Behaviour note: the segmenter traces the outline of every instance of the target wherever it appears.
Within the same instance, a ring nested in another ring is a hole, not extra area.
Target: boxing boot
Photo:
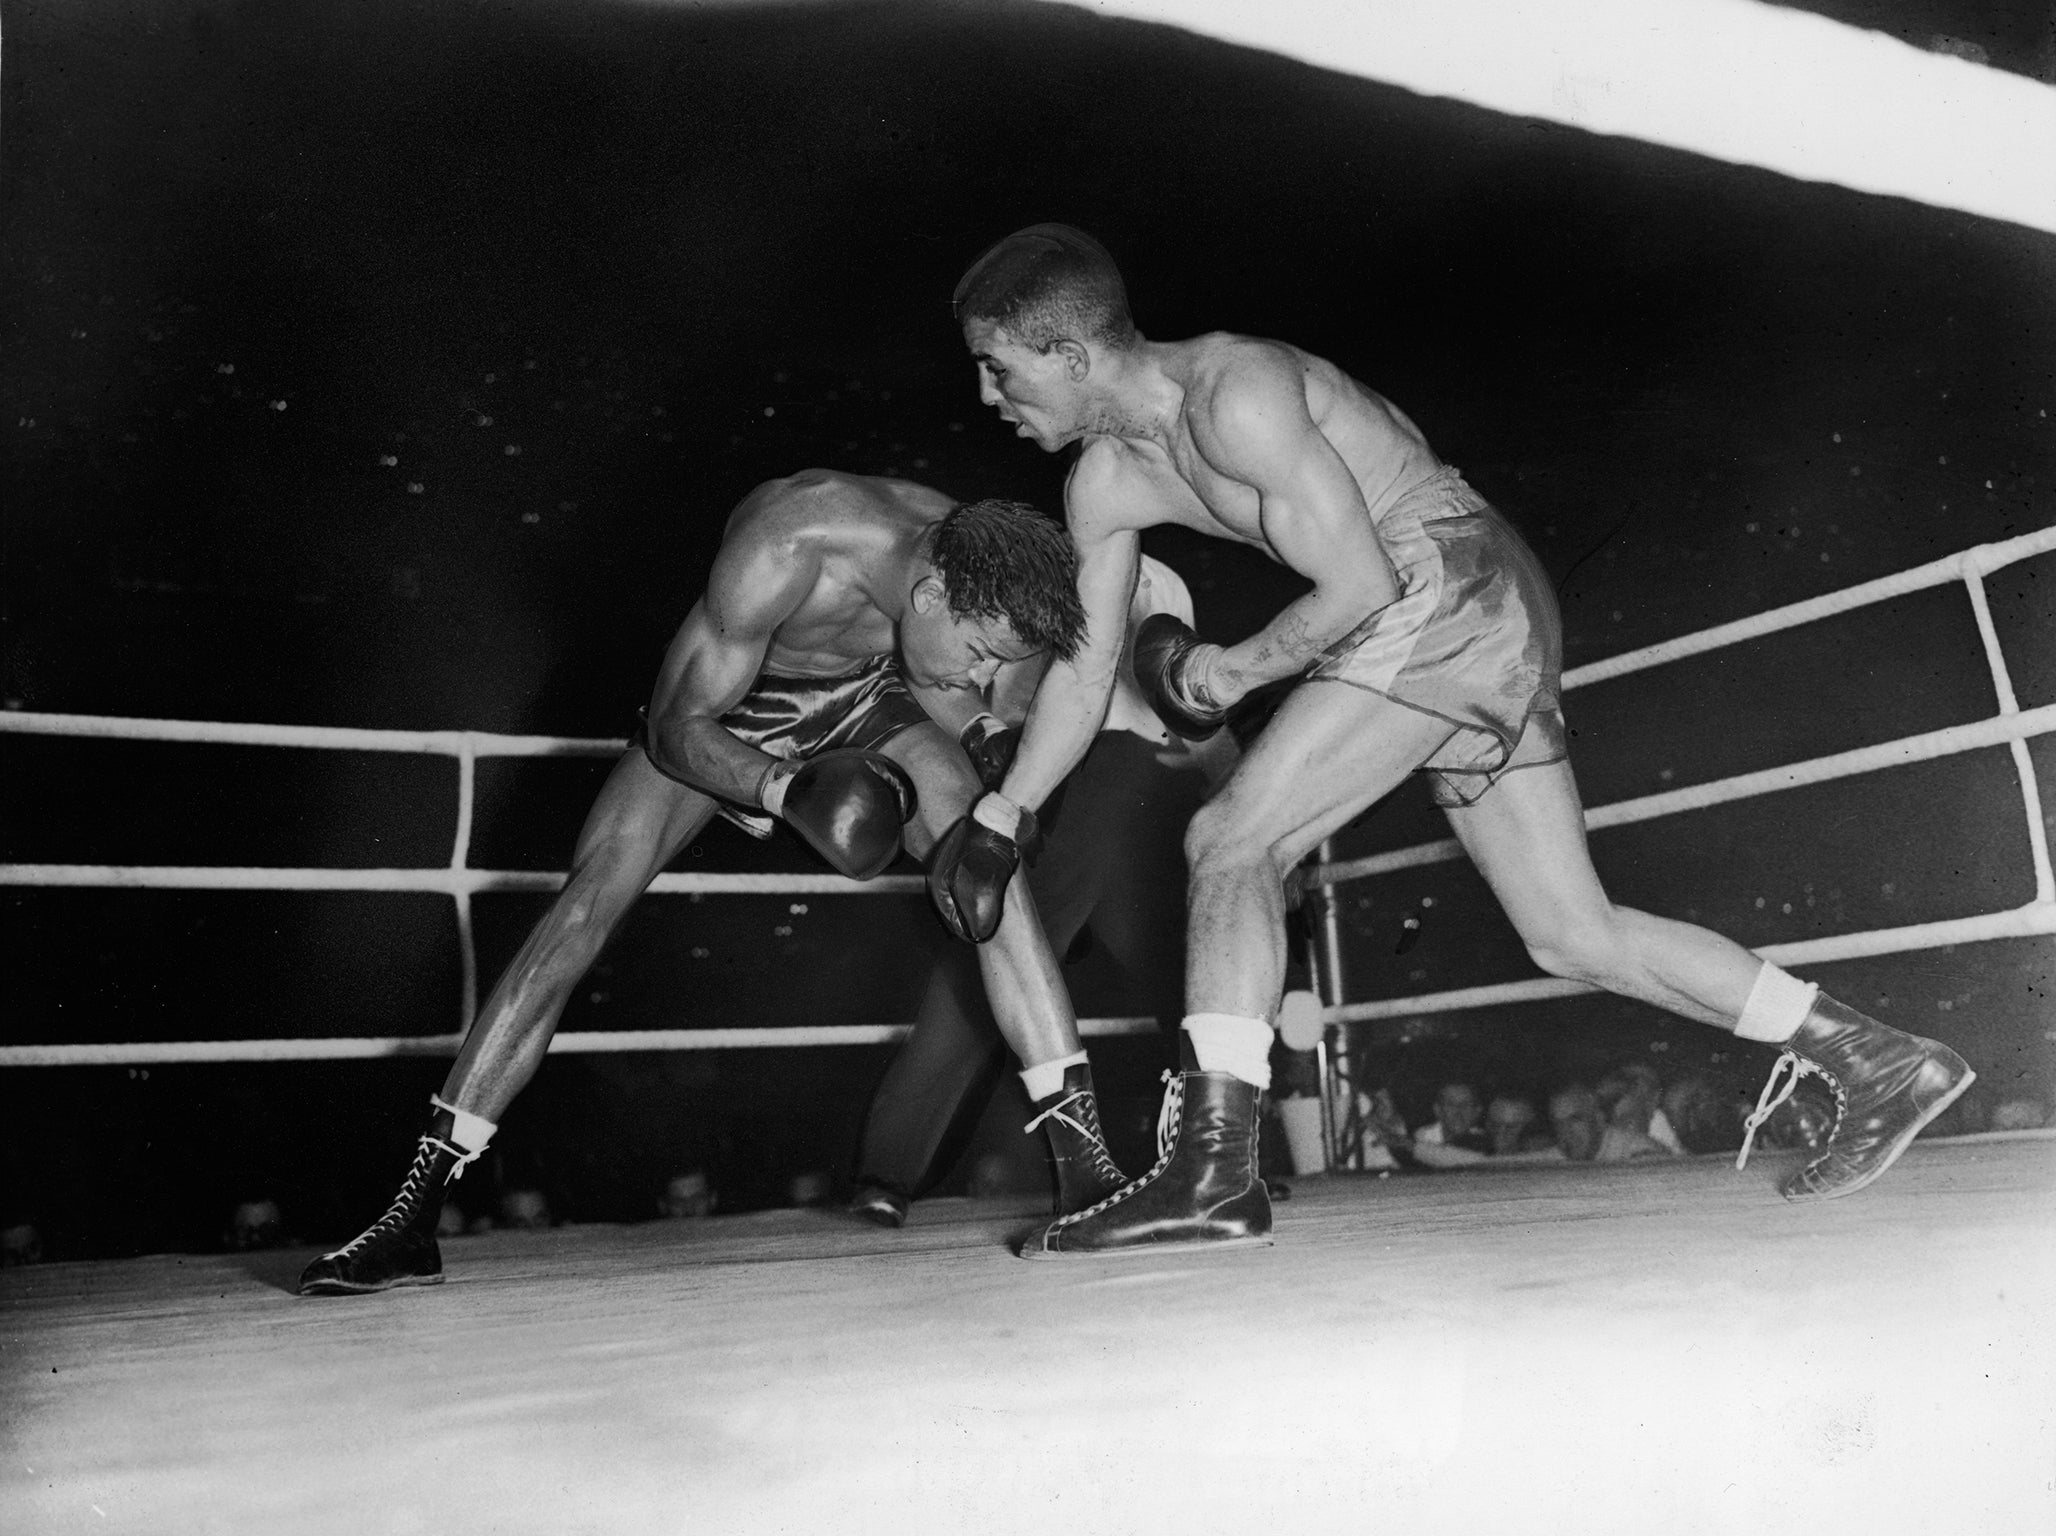
[[[1822,994],[1786,1045],[1749,1120],[1737,1168],[1744,1166],[1756,1128],[1791,1094],[1804,1074],[1822,1077],[1833,1095],[1834,1119],[1822,1153],[1782,1184],[1779,1191],[1790,1201],[1834,1199],[1861,1190],[1887,1170],[1924,1126],[1940,1114],[1974,1082],[1976,1075],[1959,1055],[1941,1043],[1895,1030]]]
[[[1046,1135],[1053,1158],[1056,1180],[1056,1211],[1061,1216],[1085,1210],[1120,1190],[1129,1181],[1112,1159],[1100,1123],[1089,1063],[1076,1063],[1066,1068],[1061,1090],[1034,1103],[1035,1115],[1024,1127],[1026,1134],[1041,1128]]]
[[[1259,1089],[1229,1073],[1190,1071],[1165,1075],[1168,1086],[1159,1123],[1159,1159],[1148,1174],[1076,1213],[1062,1216],[1022,1248],[1021,1257],[1033,1259],[1162,1252],[1173,1249],[1213,1251],[1270,1244],[1270,1195],[1257,1170]]]
[[[447,1188],[477,1154],[468,1155],[449,1140],[449,1115],[441,1112],[418,1143],[414,1159],[394,1201],[383,1215],[350,1243],[309,1263],[299,1280],[299,1295],[366,1294],[402,1285],[439,1284],[444,1280],[436,1230]]]

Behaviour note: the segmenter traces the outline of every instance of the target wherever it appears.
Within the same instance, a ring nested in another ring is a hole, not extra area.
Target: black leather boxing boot
[[[438,1111],[416,1148],[415,1157],[392,1204],[382,1216],[350,1243],[311,1262],[301,1275],[298,1290],[300,1295],[336,1295],[378,1292],[395,1286],[441,1284],[444,1277],[435,1232],[447,1189],[472,1158],[450,1140],[453,1119],[447,1111]]]
[[[1035,1115],[1023,1128],[1025,1133],[1043,1129],[1052,1153],[1056,1179],[1056,1211],[1063,1216],[1086,1209],[1120,1190],[1129,1181],[1112,1159],[1101,1128],[1089,1063],[1077,1063],[1066,1068],[1061,1090],[1034,1103]]]
[[[1786,1045],[1749,1125],[1749,1135],[1791,1094],[1801,1076],[1809,1072],[1824,1079],[1833,1096],[1835,1117],[1823,1153],[1779,1186],[1786,1200],[1808,1201],[1838,1198],[1861,1190],[1889,1169],[1922,1128],[1960,1097],[1977,1076],[1958,1054],[1941,1043],[1896,1030],[1821,994]],[[1782,1068],[1792,1072],[1780,1092],[1774,1092]],[[1737,1166],[1745,1163],[1750,1143],[1746,1139]]]
[[[1159,1159],[1148,1174],[1085,1209],[1058,1219],[1020,1249],[1022,1258],[1036,1259],[1162,1252],[1171,1249],[1213,1251],[1270,1244],[1271,1212],[1268,1191],[1257,1171],[1259,1089],[1229,1073],[1188,1071],[1178,1075],[1165,1074],[1168,1084],[1159,1127]]]

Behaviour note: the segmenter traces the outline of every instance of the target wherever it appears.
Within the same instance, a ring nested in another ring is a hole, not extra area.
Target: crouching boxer
[[[1072,546],[1062,526],[1019,503],[987,501],[959,507],[940,492],[902,481],[810,470],[757,488],[731,514],[707,584],[666,653],[640,735],[614,768],[580,832],[564,887],[487,998],[440,1093],[393,1205],[353,1241],[311,1263],[300,1279],[301,1294],[359,1293],[442,1279],[435,1229],[447,1186],[484,1151],[500,1117],[540,1066],[567,999],[648,884],[718,812],[765,836],[782,820],[838,871],[859,881],[879,874],[904,850],[921,859],[951,832],[961,852],[979,780],[965,751],[920,702],[985,689],[1005,664],[1077,652],[1084,629]],[[1060,1166],[1070,1171],[1064,1209],[1085,1209],[1124,1182],[1105,1152],[1089,1087],[1076,1099],[1082,1053],[1074,1016],[1025,883],[1011,894],[959,872],[954,888],[982,925],[978,971],[1031,1098],[1070,1106],[1043,1121]],[[990,853],[1002,840],[980,827],[973,841]]]

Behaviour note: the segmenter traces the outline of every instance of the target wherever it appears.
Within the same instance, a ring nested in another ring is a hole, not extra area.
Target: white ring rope
[[[1754,0],[1300,0],[1262,5],[1238,0],[1080,0],[1090,12],[1158,23],[1499,112],[1634,138],[1739,164],[2056,231],[2056,90],[2025,77],[1916,48],[1880,33]]]
[[[2001,744],[2010,745],[2019,772],[2037,889],[2034,901],[2013,910],[1766,947],[1758,952],[1781,963],[1815,963],[2007,937],[2056,933],[2056,892],[2027,738],[2056,732],[2056,705],[2020,710],[1983,591],[1984,575],[2017,561],[2056,550],[2056,528],[1969,550],[1907,571],[1566,672],[1566,689],[1616,677],[1952,581],[1964,581],[1975,612],[1999,708],[1990,719],[1593,809],[1587,827],[1601,829]],[[620,740],[449,731],[407,732],[0,711],[0,732],[112,739],[451,755],[459,768],[457,827],[448,867],[372,869],[0,864],[0,885],[211,890],[323,890],[442,894],[457,901],[463,961],[462,1024],[476,1014],[478,987],[468,899],[479,892],[553,893],[565,880],[563,872],[474,870],[467,867],[478,757],[610,756],[626,749]],[[430,1037],[0,1047],[0,1066],[316,1059],[453,1054],[462,1035]],[[898,1038],[908,1025],[873,1025],[754,1030],[583,1032],[556,1037],[551,1051],[732,1048],[738,1045],[863,1044]],[[888,876],[862,883],[827,874],[664,874],[649,886],[651,894],[921,894],[926,884],[920,876]],[[1324,1009],[1338,1023],[1573,995],[1592,989],[1548,977]],[[1306,883],[1325,885],[1459,857],[1454,839],[1306,869],[1296,876]],[[1129,1033],[1147,1020],[1081,1020],[1085,1034]]]
[[[0,884],[74,887],[247,890],[358,891],[468,895],[484,892],[551,893],[561,888],[566,876],[562,872],[449,870],[440,868],[357,869],[220,866],[131,866],[28,863],[0,865]],[[647,889],[658,894],[792,895],[917,894],[927,889],[922,876],[885,876],[861,883],[831,874],[666,874],[658,875]]]
[[[462,1046],[462,1033],[419,1037],[356,1037],[108,1044],[0,1046],[0,1066],[81,1066],[351,1060],[454,1056]],[[895,1042],[911,1031],[912,1024],[593,1031],[556,1034],[548,1047],[551,1055],[869,1045]],[[1158,1020],[1145,1015],[1078,1019],[1079,1034],[1087,1038],[1146,1036],[1159,1031]]]

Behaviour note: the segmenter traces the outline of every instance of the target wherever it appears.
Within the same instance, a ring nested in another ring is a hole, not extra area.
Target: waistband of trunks
[[[1381,522],[1395,514],[1410,513],[1423,521],[1475,515],[1490,510],[1490,503],[1465,480],[1460,469],[1452,465],[1446,465],[1398,494],[1377,519]]]
[[[882,670],[896,668],[898,662],[897,653],[887,652],[859,660],[842,671],[830,674],[784,674],[768,670],[758,672],[753,688],[772,688],[795,691],[811,688],[834,688]]]

